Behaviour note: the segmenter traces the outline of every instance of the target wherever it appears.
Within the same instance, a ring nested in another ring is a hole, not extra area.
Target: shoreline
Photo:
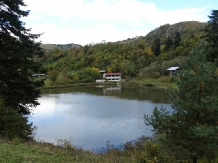
[[[119,85],[123,86],[136,87],[153,87],[159,89],[167,89],[174,88],[168,83],[157,83],[153,84],[149,83],[130,82],[115,82],[117,83],[112,82],[109,82],[105,83],[82,83],[72,84],[62,85],[46,86],[40,88],[41,90],[50,89],[66,88],[75,87],[82,87],[97,86],[101,85],[108,86],[114,86]]]

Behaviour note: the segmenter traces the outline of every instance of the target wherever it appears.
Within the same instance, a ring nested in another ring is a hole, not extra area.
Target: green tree
[[[54,85],[57,80],[59,74],[57,70],[53,69],[55,70],[52,70],[49,74],[49,78],[53,83]]]
[[[211,15],[207,16],[211,19],[208,22],[208,24],[205,29],[205,33],[206,33],[204,37],[205,37],[205,38],[212,50],[209,55],[208,57],[210,61],[215,61],[216,58],[217,60],[218,54],[218,10],[212,10]]]
[[[11,139],[18,136],[23,137],[24,137],[31,134],[33,129],[35,129],[32,127],[32,123],[28,123],[27,119],[19,114],[16,109],[13,108],[9,106],[6,106],[1,96],[0,101],[0,135],[7,138]]]
[[[100,78],[101,76],[101,75],[98,69],[96,68],[92,68],[88,67],[84,69],[82,69],[82,70],[78,72],[78,76],[80,80],[80,82],[94,82],[95,80]]]
[[[181,38],[180,32],[177,32],[174,40],[174,44],[175,48],[179,46],[180,46]]]
[[[5,106],[16,110],[16,112],[23,118],[27,120],[22,123],[18,122],[16,123],[20,123],[20,128],[27,128],[28,131],[21,134],[19,129],[17,132],[17,136],[24,137],[28,137],[30,134],[29,129],[31,130],[30,126],[26,123],[28,120],[27,116],[31,114],[31,106],[36,106],[40,104],[36,101],[39,96],[40,92],[37,88],[43,85],[43,81],[39,80],[35,81],[31,78],[33,73],[40,73],[42,70],[42,65],[34,61],[34,56],[39,55],[43,55],[43,51],[40,47],[40,44],[33,41],[41,35],[30,34],[31,30],[24,27],[24,23],[20,19],[20,18],[28,16],[29,11],[24,11],[19,8],[25,5],[23,0],[5,0],[0,2],[0,94]]]
[[[155,39],[152,45],[152,52],[154,53],[156,57],[160,55],[161,50],[160,49],[160,39],[159,38],[155,38]]]
[[[206,58],[206,51],[201,47],[205,47],[205,43],[202,43],[192,51],[189,58],[184,63],[180,65],[180,71],[177,78],[175,78],[178,88],[171,90],[167,93],[168,99],[173,103],[172,107],[173,111],[171,113],[162,108],[161,109],[155,108],[151,117],[145,116],[145,121],[147,125],[152,125],[154,130],[158,133],[164,133],[165,137],[160,140],[164,146],[169,148],[179,159],[187,159],[192,160],[193,163],[197,163],[197,159],[206,158],[210,160],[214,159],[218,148],[218,109],[217,107],[218,103],[218,77],[216,73],[216,68],[215,64],[207,61]]]
[[[137,43],[138,49],[143,49],[141,50],[145,49],[146,45],[146,43],[144,39],[140,38]]]
[[[172,39],[168,36],[168,37],[165,43],[164,51],[169,51],[173,44],[173,43]]]

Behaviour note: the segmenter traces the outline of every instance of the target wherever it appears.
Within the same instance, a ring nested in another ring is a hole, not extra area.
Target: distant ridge
[[[152,44],[153,40],[157,37],[159,37],[162,44],[165,40],[166,40],[169,35],[172,38],[174,38],[177,32],[180,32],[181,36],[186,36],[191,33],[193,32],[197,33],[202,32],[202,29],[206,28],[207,22],[189,21],[183,21],[185,22],[180,22],[170,25],[171,24],[166,24],[156,28],[150,32],[146,35],[127,39],[122,41],[117,41],[113,43],[124,44],[132,44],[136,43],[139,39],[144,39],[148,44]],[[79,47],[82,45],[71,43],[67,44],[41,44],[41,47],[47,50],[50,50],[56,48],[61,49],[65,49],[77,47]]]
[[[155,38],[155,37],[159,37],[162,43],[166,40],[169,35],[172,38],[174,38],[177,32],[180,32],[181,36],[185,36],[189,34],[191,32],[201,32],[202,28],[203,30],[207,24],[206,22],[190,21],[183,21],[185,22],[181,22],[170,25],[171,24],[166,24],[156,28],[147,34],[148,35],[132,38],[128,38],[127,40],[119,41],[116,43],[126,44],[130,43],[134,43],[139,39],[143,39],[149,44],[151,44]]]
[[[177,32],[181,32],[180,33],[182,37],[188,35],[193,32],[195,33],[202,32],[202,30],[206,27],[207,23],[206,22],[190,21],[183,21],[185,22],[181,22],[170,25],[168,24],[161,26],[148,33],[144,38],[148,43],[152,43],[155,38],[155,37],[159,37],[161,41],[162,42],[166,40],[168,36],[171,36],[169,37],[174,38]]]
[[[43,49],[50,50],[56,48],[61,49],[65,49],[77,47],[80,47],[82,45],[71,43],[67,44],[41,44],[41,46]]]

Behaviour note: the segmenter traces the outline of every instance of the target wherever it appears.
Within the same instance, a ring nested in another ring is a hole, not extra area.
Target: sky
[[[31,28],[32,33],[37,34],[43,34],[35,41],[41,41],[42,43],[57,44],[66,44],[71,43],[83,45],[100,43],[104,40],[107,42],[113,42],[120,41],[141,36],[145,36],[151,31],[165,24],[173,24],[184,21],[193,21],[206,22],[210,19],[208,17],[212,10],[217,10],[218,4],[218,0],[23,0],[27,6],[21,9],[26,10],[30,10],[30,13],[28,17],[22,18],[22,21],[26,23],[25,28]]]

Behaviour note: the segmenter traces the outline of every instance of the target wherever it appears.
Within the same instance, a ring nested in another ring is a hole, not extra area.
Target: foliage
[[[158,36],[157,38],[155,38],[153,43],[152,46],[152,51],[155,55],[156,57],[159,56],[161,51],[160,46],[160,40]]]
[[[188,21],[184,22],[179,22],[171,25],[167,24],[164,25],[157,28],[156,28],[147,34],[144,38],[147,44],[152,44],[153,41],[155,37],[159,37],[160,39],[161,44],[164,44],[165,41],[168,36],[169,36],[174,40],[175,37],[177,32],[179,31],[181,35],[181,39],[182,38],[189,36],[188,37],[194,34],[194,35],[198,35],[202,33],[204,33],[200,30],[204,29],[207,24],[205,21],[205,23],[194,21]]]
[[[49,78],[54,84],[57,79],[58,75],[58,71],[56,70],[52,70],[49,74]]]
[[[14,139],[10,141],[6,139],[1,139],[0,142],[0,162],[8,163],[29,162],[34,162],[41,163],[48,162],[57,163],[64,162],[69,163],[80,162],[85,163],[98,162],[101,160],[105,160],[106,161],[108,159],[102,159],[100,156],[92,154],[91,152],[80,150],[82,149],[76,149],[70,144],[66,141],[64,141],[57,146],[54,145],[49,143],[44,142],[24,141],[20,140],[22,139]]]
[[[27,137],[31,132],[27,132],[20,135],[20,131],[27,121],[27,116],[31,113],[31,109],[30,105],[36,106],[40,103],[36,102],[40,92],[37,88],[43,85],[43,80],[32,80],[32,74],[42,72],[42,65],[39,63],[34,61],[34,55],[42,56],[44,51],[40,48],[40,44],[33,41],[40,36],[39,35],[31,34],[30,29],[26,29],[23,22],[19,19],[28,16],[29,11],[24,11],[19,8],[25,6],[23,0],[6,0],[0,2],[0,48],[1,46],[0,55],[0,95],[4,102],[7,109],[16,114],[19,113],[21,117],[17,124],[22,123],[20,127],[19,131],[17,131],[18,136]],[[26,119],[25,121],[20,120],[22,119]],[[11,109],[15,109],[13,112]]]
[[[104,153],[95,153],[88,151],[83,150],[79,148],[74,147],[70,141],[62,140],[58,140],[57,144],[56,146],[52,144],[41,141],[37,142],[31,140],[29,141],[25,141],[21,139],[17,138],[10,140],[4,139],[0,139],[0,162],[35,162],[39,163],[50,162],[56,163],[63,162],[70,162],[91,163],[95,162],[102,163],[129,163],[138,162],[155,163],[159,162],[164,163],[189,163],[188,160],[177,160],[166,151],[165,152],[165,148],[161,147],[159,143],[146,137],[144,137],[137,139],[135,144],[132,144],[132,150],[128,149],[120,150],[112,148],[108,151]],[[204,159],[198,161],[200,163],[210,163],[210,160]],[[136,145],[140,142],[140,146]],[[214,161],[217,162],[218,158]],[[111,145],[108,146],[112,147]]]
[[[156,133],[164,133],[166,137],[160,139],[164,146],[169,148],[176,157],[180,159],[187,159],[191,160],[195,163],[200,159],[206,158],[211,160],[215,158],[216,151],[218,147],[218,135],[217,137],[218,129],[217,121],[218,111],[217,107],[218,101],[218,93],[216,68],[215,64],[207,61],[206,59],[205,42],[202,41],[200,45],[195,48],[191,53],[186,62],[180,65],[181,71],[180,69],[179,76],[175,79],[178,86],[178,90],[170,90],[168,93],[168,99],[172,101],[173,112],[168,112],[163,108],[159,109],[155,108],[153,116],[149,117],[145,116],[146,124],[152,125]]]
[[[169,51],[173,44],[173,43],[172,39],[168,36],[166,41],[165,44],[164,51]]]
[[[170,24],[166,24],[161,26],[157,28],[156,28],[147,34],[144,38],[145,39],[147,43],[152,44],[154,40],[155,37],[159,37],[160,38],[160,42],[163,43],[165,40],[167,35],[168,38],[167,32],[168,30],[171,26]]]
[[[47,69],[49,81],[50,79],[54,85],[59,83],[58,80],[62,80],[62,74],[63,70],[70,72],[74,72],[79,78],[79,82],[84,82],[86,77],[90,77],[87,75],[83,75],[83,69],[90,67],[96,67],[99,69],[114,72],[121,72],[124,78],[130,77],[128,78],[136,77],[139,69],[144,67],[150,64],[154,57],[150,49],[150,46],[147,45],[144,40],[140,40],[136,45],[126,44],[109,43],[105,44],[87,45],[84,47],[62,50],[55,49],[51,51],[47,51],[44,57],[37,58],[40,62],[44,64],[46,70]],[[58,78],[54,78],[53,71],[58,71]],[[86,81],[93,81],[93,79],[86,79]],[[68,81],[69,78],[65,76]]]
[[[218,10],[212,10],[211,13],[211,15],[209,15],[210,21],[209,19],[208,24],[204,30],[206,34],[205,35],[204,37],[209,44],[210,48],[211,46],[212,51],[210,52],[208,57],[210,61],[215,61],[217,59],[218,55]]]
[[[49,85],[54,85],[74,83],[80,83],[86,81],[94,81],[89,79],[85,80],[80,80],[78,73],[84,69],[88,67],[95,67],[101,70],[105,70],[109,72],[121,72],[124,79],[129,80],[138,78],[142,79],[145,77],[150,76],[159,77],[163,75],[167,75],[165,68],[170,68],[165,64],[160,71],[161,64],[156,64],[158,65],[157,69],[153,67],[154,63],[159,62],[166,62],[177,58],[181,56],[188,56],[192,48],[198,43],[203,32],[201,30],[205,25],[205,23],[191,21],[189,22],[185,22],[177,23],[173,25],[165,25],[158,28],[152,31],[145,37],[137,37],[133,39],[125,41],[103,43],[97,44],[91,44],[84,46],[76,46],[71,48],[65,49],[61,49],[55,48],[51,50],[46,50],[44,57],[38,57],[37,60],[42,63],[47,71],[48,77],[46,84]],[[176,38],[176,34],[180,30],[181,40],[178,47],[174,48],[174,45],[170,46],[172,44],[166,45],[166,41],[167,37],[172,38],[170,42]],[[160,38],[160,48],[158,54],[160,54],[156,57],[152,50],[152,44],[155,38]],[[58,77],[53,82],[49,76],[54,70],[58,72]],[[144,69],[151,69],[149,75],[140,75],[145,73]],[[74,80],[72,76],[77,76],[78,80]],[[170,49],[165,49],[168,45]],[[63,71],[67,71],[69,73],[63,73]]]
[[[11,139],[16,137],[19,136],[25,138],[26,136],[31,134],[34,128],[32,128],[32,123],[28,124],[27,118],[24,116],[20,115],[20,114],[17,109],[15,109],[10,106],[6,106],[5,103],[1,97],[0,99],[0,134],[2,137],[6,137]]]
[[[84,83],[93,82],[95,82],[95,80],[100,78],[100,74],[98,69],[96,68],[88,68],[90,67],[86,68],[78,72],[78,76],[80,81]]]
[[[180,32],[177,32],[174,40],[174,46],[175,48],[179,46],[180,45],[181,37]]]
[[[174,59],[168,60],[162,60],[163,57],[165,57],[164,54],[161,54],[157,59],[156,57],[156,62],[153,62],[150,66],[143,69],[142,68],[138,76],[139,79],[153,78],[157,78],[162,76],[169,75],[169,71],[168,73],[167,70],[169,67],[177,66],[179,65],[181,61],[185,59],[185,57],[178,57]]]

